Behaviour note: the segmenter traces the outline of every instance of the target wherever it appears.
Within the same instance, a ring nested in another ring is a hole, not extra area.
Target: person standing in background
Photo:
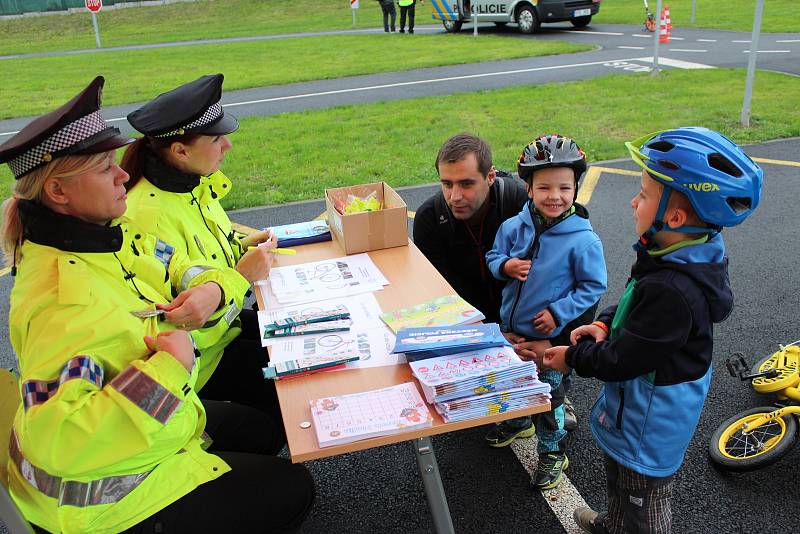
[[[400,33],[405,33],[406,18],[408,15],[408,25],[409,29],[407,33],[414,34],[414,28],[415,8],[416,0],[398,0],[398,5],[400,8]]]
[[[396,24],[396,11],[394,3],[394,0],[377,0],[381,7],[383,14],[383,23],[385,32],[396,32],[395,22]],[[389,21],[391,18],[391,24]]]

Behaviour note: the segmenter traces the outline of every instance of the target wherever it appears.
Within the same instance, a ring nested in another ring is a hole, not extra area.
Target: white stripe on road
[[[644,38],[653,38],[652,33],[651,35],[643,34],[634,34],[631,36],[635,37]]]
[[[566,470],[561,483],[554,489],[540,492],[543,497],[568,534],[578,534],[582,532],[574,522],[572,514],[576,508],[587,506],[585,501],[566,475]],[[510,446],[531,478],[535,472],[538,461],[538,455],[536,451],[536,436],[528,439],[515,440]]]
[[[766,53],[791,53],[791,50],[758,50],[757,53],[761,54]],[[750,53],[750,50],[744,50],[743,53]]]
[[[684,49],[672,48],[668,50],[671,52],[691,52],[704,53],[708,51],[705,49]]]
[[[697,39],[698,42],[717,42],[717,40],[713,39]]]
[[[630,49],[641,50],[645,49],[645,47],[633,46],[625,46],[621,45],[617,47],[621,49]]]
[[[659,64],[684,69],[713,69],[717,67],[709,65],[698,63],[672,59],[664,57],[659,57]],[[651,56],[647,58],[639,58],[638,61],[652,63],[653,59]]]
[[[561,33],[570,33],[585,34],[598,35],[619,36],[623,36],[625,33],[615,32],[608,32],[592,31],[570,30],[561,30]]]
[[[751,43],[751,40],[734,40],[731,42],[736,43]]]
[[[669,38],[672,42],[672,40],[677,41],[682,41],[686,39],[684,38],[670,36]]]
[[[800,39],[789,39],[787,40],[778,40],[775,42],[782,43],[795,43],[800,42]]]

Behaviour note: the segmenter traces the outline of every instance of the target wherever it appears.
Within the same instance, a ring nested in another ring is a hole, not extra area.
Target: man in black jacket
[[[492,163],[491,149],[486,142],[474,135],[464,133],[453,136],[444,143],[437,156],[436,165],[440,178],[442,189],[424,202],[415,217],[413,231],[414,242],[458,294],[482,312],[488,322],[498,322],[503,282],[495,280],[485,264],[485,253],[492,248],[497,231],[505,220],[519,213],[528,198],[523,182],[501,171],[498,173]]]

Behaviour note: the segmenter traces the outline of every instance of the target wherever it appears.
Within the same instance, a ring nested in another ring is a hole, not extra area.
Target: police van
[[[573,26],[578,28],[587,26],[594,15],[598,13],[601,0],[430,0],[433,20],[441,21],[447,32],[458,32],[464,22],[471,22],[476,14],[478,22],[493,22],[500,27],[510,23],[516,23],[522,33],[529,34],[538,31],[542,23],[570,21]]]

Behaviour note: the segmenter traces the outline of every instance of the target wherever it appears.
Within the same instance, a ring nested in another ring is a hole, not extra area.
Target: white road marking
[[[543,497],[568,534],[578,534],[582,532],[573,521],[572,514],[575,509],[587,505],[585,501],[566,475],[570,468],[568,467],[559,486],[553,489],[541,492]],[[510,446],[528,473],[532,477],[538,462],[538,455],[536,451],[536,437],[517,440]]]
[[[653,36],[652,35],[642,34],[632,34],[633,37],[646,38],[651,38],[652,40]]]
[[[449,81],[473,79],[526,73],[551,70],[556,70],[601,65],[613,61],[632,61],[637,58],[626,58],[615,60],[604,60],[582,63],[558,65],[501,71],[421,80],[359,87],[311,93],[305,93],[269,98],[222,104],[222,108],[272,102],[291,100],[321,96],[367,91],[390,88],[445,82]],[[126,120],[124,116],[119,118],[106,119],[106,123]],[[0,136],[17,134],[18,130],[13,132],[1,132]]]
[[[734,40],[731,42],[736,43],[751,43],[751,40]]]
[[[791,53],[791,50],[758,50],[757,53],[761,54],[766,53]],[[750,53],[750,50],[744,50],[743,53]]]
[[[682,41],[686,39],[684,38],[670,36],[669,40],[670,39],[672,41]]]
[[[800,42],[800,39],[789,39],[787,40],[778,40],[775,42],[782,43],[793,43]]]
[[[717,67],[709,65],[698,63],[679,60],[663,57],[659,57],[659,64],[670,66],[683,69],[713,69]],[[640,61],[652,63],[653,59],[652,57],[646,57],[644,58],[640,58],[636,61]]]
[[[694,52],[703,53],[708,51],[705,49],[688,49],[670,48],[669,51],[672,52]]]
[[[617,47],[621,49],[630,49],[641,50],[645,49],[645,47],[633,46],[625,46],[621,45]]]
[[[717,40],[713,39],[697,39],[698,42],[717,42]]]
[[[598,35],[619,36],[623,36],[625,33],[615,32],[608,32],[592,31],[570,30],[561,30],[561,33],[570,33],[585,34]]]

